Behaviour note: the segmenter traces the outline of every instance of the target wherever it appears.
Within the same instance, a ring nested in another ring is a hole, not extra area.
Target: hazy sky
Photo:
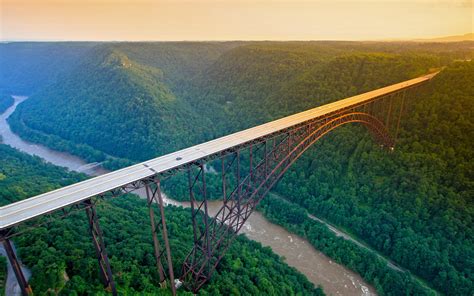
[[[174,0],[136,0],[0,0],[0,40],[237,40],[303,40],[336,39],[353,40],[415,38],[465,34],[473,31],[473,5],[471,0],[306,0],[299,1],[285,0]]]

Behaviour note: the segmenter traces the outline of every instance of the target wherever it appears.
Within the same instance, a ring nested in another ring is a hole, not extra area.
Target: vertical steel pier
[[[96,254],[99,265],[100,273],[102,281],[107,290],[109,290],[113,295],[117,295],[117,291],[115,285],[112,272],[107,253],[104,240],[102,231],[100,227],[99,222],[95,208],[95,206],[90,199],[85,201],[86,207],[86,213],[88,218],[89,228]]]
[[[11,265],[18,283],[21,290],[22,295],[24,296],[33,295],[32,290],[27,281],[25,277],[21,268],[21,265],[16,255],[11,242],[8,238],[2,238],[3,242],[2,240],[2,242],[6,252],[8,260]],[[3,235],[7,233],[6,232],[2,232],[2,236],[3,237]]]
[[[172,259],[171,251],[169,243],[168,234],[164,209],[164,204],[159,179],[145,185],[147,197],[147,203],[149,208],[149,212],[154,248],[156,263],[159,275],[159,280],[162,287],[166,287],[166,281],[163,263],[163,261],[168,265],[168,273],[172,294],[176,296],[176,287]],[[159,210],[160,219],[156,219],[153,207],[153,203],[158,206]],[[158,232],[160,232],[166,248],[162,249],[161,247],[158,236]],[[164,255],[166,252],[166,258]]]

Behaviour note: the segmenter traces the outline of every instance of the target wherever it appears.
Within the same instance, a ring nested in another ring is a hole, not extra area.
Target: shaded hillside
[[[110,46],[126,55],[132,60],[138,63],[161,69],[164,73],[163,78],[173,91],[181,91],[184,85],[187,85],[191,79],[200,73],[219,58],[221,54],[245,42],[131,42],[129,43],[118,43],[110,44]]]
[[[265,43],[242,46],[231,50],[224,54],[200,76],[196,77],[188,99],[199,112],[208,116],[217,118],[221,122],[219,131],[226,133],[253,126],[356,94],[412,78],[427,73],[430,69],[442,66],[441,56],[433,54],[402,54],[371,52],[354,52],[341,50],[338,44],[333,48],[317,44],[303,44],[297,43],[270,45]]]
[[[19,106],[11,120],[30,129],[38,130],[44,133],[58,136],[68,141],[78,144],[84,144],[117,157],[124,157],[134,160],[144,160],[182,147],[202,135],[203,131],[199,123],[203,120],[192,111],[186,102],[176,97],[164,82],[164,75],[161,69],[139,64],[129,59],[125,54],[111,47],[105,46],[94,49],[83,63],[53,86],[44,89]]]
[[[43,87],[52,83],[75,67],[79,60],[82,59],[87,52],[97,44],[95,43],[76,42],[52,43],[24,42],[18,43],[4,43],[0,44],[0,91],[4,90],[12,94],[25,95],[30,95]]]

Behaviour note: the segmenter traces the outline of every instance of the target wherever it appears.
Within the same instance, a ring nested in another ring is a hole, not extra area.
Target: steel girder
[[[104,240],[102,231],[100,227],[98,217],[94,206],[90,201],[90,207],[86,207],[86,212],[88,219],[89,225],[89,229],[92,239],[93,243],[96,253],[97,259],[99,263],[100,275],[103,283],[107,290],[109,290],[113,295],[117,295],[117,291],[115,285],[112,272],[107,253]]]
[[[149,208],[149,212],[154,248],[156,263],[158,271],[160,284],[162,287],[166,286],[166,281],[163,262],[165,262],[168,268],[168,274],[171,290],[173,295],[176,295],[176,290],[174,274],[171,251],[168,238],[168,233],[166,225],[166,220],[164,210],[164,204],[159,180],[157,179],[153,187],[149,184],[145,185],[147,197],[147,203]],[[153,208],[153,204],[157,204],[159,211],[159,218],[157,219]],[[160,232],[165,246],[163,250],[158,238],[158,234]]]
[[[194,246],[184,262],[182,280],[189,282],[188,286],[196,293],[205,282],[209,279],[228,248],[245,222],[254,210],[259,201],[264,197],[289,167],[293,163],[314,143],[327,133],[341,125],[356,122],[366,125],[377,140],[385,147],[393,147],[394,143],[382,121],[367,113],[351,111],[337,113],[329,118],[312,122],[304,126],[298,127],[278,137],[264,142],[264,158],[253,167],[252,147],[250,145],[250,171],[245,178],[240,179],[240,151],[234,152],[237,160],[237,168],[236,179],[238,184],[230,194],[226,196],[225,176],[227,172],[224,168],[222,172],[223,188],[223,198],[224,204],[212,220],[208,221],[207,204],[205,185],[205,175],[201,169],[200,174],[204,185],[201,189],[203,200],[197,210],[192,205],[193,218],[197,217],[196,211],[204,208],[203,218],[205,222],[204,227],[200,226],[193,220],[193,228],[200,230],[195,232],[195,241]],[[190,183],[190,192],[191,204],[193,205],[195,201],[193,189],[196,183]]]
[[[24,274],[21,268],[21,265],[14,251],[11,241],[8,239],[3,239],[3,245],[5,249],[7,256],[19,285],[22,295],[25,296],[32,295],[33,293],[31,288],[28,283]]]
[[[166,261],[172,292],[176,294],[171,253],[168,240],[163,200],[160,189],[160,180],[184,171],[188,172],[189,190],[194,234],[194,245],[183,265],[181,279],[186,281],[189,288],[196,293],[211,276],[233,240],[258,203],[281,177],[288,168],[315,142],[332,130],[347,123],[355,122],[364,124],[382,146],[393,149],[398,132],[404,107],[405,95],[408,89],[375,98],[358,105],[336,111],[321,118],[316,118],[252,141],[228,149],[202,159],[194,163],[189,163],[165,172],[158,172],[154,175],[114,189],[89,200],[62,209],[62,215],[45,214],[50,219],[44,219],[29,228],[41,225],[59,217],[63,218],[82,209],[86,210],[103,280],[110,291],[116,293],[111,270],[94,206],[97,200],[119,196],[146,187],[155,254],[160,283],[166,282],[163,262]],[[209,218],[207,200],[205,164],[216,159],[221,159],[222,189],[223,204],[213,219]],[[10,238],[23,232],[16,229],[16,225],[0,234],[3,241],[8,244]],[[241,156],[244,151],[248,151],[249,169],[242,175]],[[20,268],[16,278],[28,287]],[[158,204],[160,218],[156,219],[152,204]],[[159,231],[166,246],[162,250],[158,237]],[[9,256],[10,263],[19,266],[16,257]],[[229,187],[229,175],[234,175],[235,183]],[[390,137],[391,125],[394,126],[394,137]],[[401,97],[401,104],[397,106],[395,100]],[[200,197],[200,202],[196,197],[197,193]]]

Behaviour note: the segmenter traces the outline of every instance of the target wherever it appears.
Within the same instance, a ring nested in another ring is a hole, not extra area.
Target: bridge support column
[[[404,102],[406,94],[406,91],[404,90],[401,95],[401,103],[399,113],[398,115],[396,128],[394,136],[394,140],[397,140],[398,138],[399,129],[402,115],[404,111]]]
[[[248,172],[242,170],[241,157],[241,151],[237,150],[232,153],[233,159],[226,164],[225,156],[221,159],[223,204],[213,219],[208,218],[205,174],[202,167],[197,174],[189,169],[189,185],[193,224],[195,231],[193,248],[186,258],[183,267],[183,280],[188,283],[188,288],[197,293],[204,283],[209,280],[230,245],[243,225],[255,208],[258,202],[270,190],[265,185],[268,181],[269,177],[276,172],[274,168],[279,158],[283,157],[290,152],[291,146],[297,144],[294,140],[301,136],[301,130],[297,133],[290,133],[263,143],[257,149],[249,148],[249,162],[250,166]],[[227,176],[234,174],[234,179],[229,176],[233,190],[228,194],[227,189]],[[196,202],[195,193],[201,194],[202,201]],[[254,161],[257,156],[257,165]],[[271,180],[272,184],[277,180]]]
[[[4,238],[6,239],[3,239],[3,243],[7,256],[8,259],[11,265],[21,290],[22,295],[24,296],[33,295],[32,290],[27,281],[24,275],[17,257],[13,249],[11,242],[8,238]]]
[[[95,207],[90,199],[85,202],[86,206],[87,205],[86,209],[89,225],[90,234],[91,234],[99,265],[101,278],[106,289],[110,291],[113,295],[117,295],[117,292],[113,278],[112,272],[107,253],[103,237],[102,231],[100,227],[98,217],[96,212]]]
[[[209,278],[209,272],[212,268],[212,264],[209,259],[211,258],[211,241],[209,235],[209,223],[210,225],[207,198],[207,190],[204,166],[201,163],[197,173],[193,175],[193,170],[191,167],[188,172],[188,186],[190,198],[192,220],[193,228],[194,246],[192,250],[187,256],[183,265],[183,281],[189,282],[190,280],[193,286],[188,288],[196,292],[201,288],[195,285],[197,283],[206,282]],[[202,197],[202,201],[198,201],[195,196],[196,193]]]
[[[167,261],[168,271],[172,294],[176,296],[176,289],[172,259],[171,252],[169,244],[168,235],[164,210],[164,204],[160,186],[160,182],[159,180],[155,182],[155,188],[151,188],[149,184],[145,185],[147,196],[147,200],[150,218],[156,263],[159,275],[160,285],[166,285],[166,280],[162,260]],[[157,222],[154,211],[153,206],[154,203],[158,205],[160,213],[160,218]],[[157,232],[161,232],[165,247],[162,251],[158,237]],[[166,252],[166,259],[164,256],[164,252]]]

